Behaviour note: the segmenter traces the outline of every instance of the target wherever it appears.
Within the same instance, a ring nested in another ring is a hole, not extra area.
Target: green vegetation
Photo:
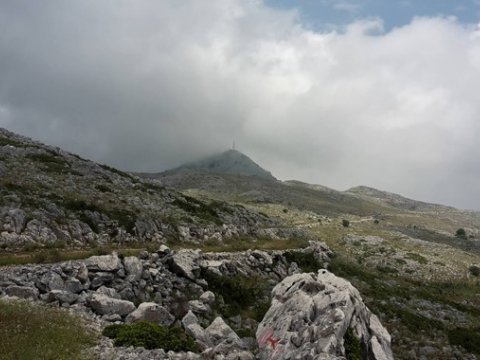
[[[448,337],[450,344],[455,345],[461,346],[469,352],[473,353],[480,356],[480,328],[472,329],[460,328],[456,328],[448,331]]]
[[[462,228],[460,228],[456,230],[456,232],[455,236],[461,238],[466,238],[466,231]]]
[[[206,203],[189,196],[185,196],[185,199],[175,199],[172,204],[193,215],[203,220],[208,222],[212,222],[218,225],[222,225],[222,221],[219,217],[219,212],[223,211],[226,212],[230,212],[228,208],[224,203],[213,201],[210,203]]]
[[[359,339],[351,328],[348,328],[344,336],[344,341],[345,355],[347,360],[361,360],[362,358],[362,352],[361,343]]]
[[[12,146],[20,148],[24,148],[27,147],[26,145],[18,141],[0,136],[0,146]]]
[[[115,346],[126,346],[143,347],[147,349],[153,349],[160,348],[166,351],[187,351],[198,352],[199,348],[192,337],[184,332],[182,328],[176,326],[170,327],[166,327],[144,321],[131,324],[116,324],[107,326],[103,331],[103,335],[113,339]]]
[[[285,253],[284,255],[288,263],[294,262],[301,268],[303,272],[314,272],[318,271],[321,267],[321,265],[312,252],[307,252],[293,251],[293,250]]]
[[[479,277],[480,275],[480,267],[476,265],[471,265],[469,268],[469,270],[470,274],[476,277]]]
[[[44,165],[46,171],[52,173],[56,173],[71,172],[70,165],[64,158],[51,153],[41,153],[37,154],[32,154],[28,155],[29,158]]]
[[[245,317],[251,317],[260,322],[270,305],[269,292],[266,279],[259,276],[248,276],[238,275],[230,277],[219,275],[211,271],[206,270],[202,270],[202,276],[207,282],[210,290],[216,294],[217,300],[217,309],[226,319],[239,314]]]
[[[4,360],[57,360],[86,359],[87,357],[81,354],[83,350],[94,345],[94,336],[81,326],[82,322],[79,318],[61,310],[24,302],[10,302],[0,301],[0,358]]]
[[[342,226],[345,227],[349,227],[350,223],[349,220],[343,219],[342,222]]]
[[[100,191],[104,193],[106,193],[113,192],[111,188],[103,184],[97,184],[99,185],[95,185],[95,188]]]
[[[428,260],[423,256],[419,254],[410,252],[405,255],[405,258],[416,261],[417,262],[421,264],[427,264],[428,262]]]

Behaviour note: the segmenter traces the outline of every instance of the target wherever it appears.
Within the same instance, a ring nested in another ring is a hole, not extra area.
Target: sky
[[[130,171],[160,171],[230,148],[233,140],[238,148],[280,179],[295,179],[343,190],[353,186],[365,185],[401,194],[415,199],[480,210],[480,1],[419,0],[414,1],[346,0],[90,0],[76,1],[54,0],[0,0],[0,127],[58,146],[96,161]]]

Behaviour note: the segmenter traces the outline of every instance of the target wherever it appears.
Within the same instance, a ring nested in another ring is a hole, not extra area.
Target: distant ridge
[[[264,179],[273,180],[277,180],[270,172],[264,169],[247,156],[239,151],[237,150],[231,149],[224,152],[205,158],[201,160],[188,163],[171,170],[169,170],[165,173],[175,172],[185,170],[200,170],[215,173],[237,175],[255,176]]]

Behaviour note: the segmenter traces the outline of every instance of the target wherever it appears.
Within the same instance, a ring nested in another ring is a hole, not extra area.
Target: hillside
[[[64,151],[0,129],[0,248],[5,249],[32,249],[36,247],[92,247],[111,243],[124,244],[144,242],[156,242],[207,239],[212,236],[219,237],[228,230],[228,234],[248,235],[266,227],[274,227],[274,221],[264,216],[241,207],[213,201],[205,202],[188,197],[174,190],[165,188],[154,181],[143,180],[105,165],[101,165]]]

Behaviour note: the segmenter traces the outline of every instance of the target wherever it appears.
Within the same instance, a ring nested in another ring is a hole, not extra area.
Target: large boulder
[[[136,257],[132,256],[124,258],[124,265],[126,272],[129,281],[137,281],[141,279],[143,270],[143,266],[141,260]]]
[[[191,280],[195,280],[199,274],[200,268],[198,264],[200,257],[200,250],[193,250],[188,249],[184,250],[181,250],[173,254],[169,261],[170,269],[176,274],[180,276],[185,277]]]
[[[110,254],[112,255],[93,256],[85,260],[85,264],[88,270],[95,271],[112,272],[117,270],[121,268],[122,264],[120,259],[116,253]]]
[[[169,313],[167,309],[153,302],[144,302],[139,305],[138,308],[127,316],[126,321],[128,323],[132,323],[140,321],[147,321],[159,324],[160,325],[169,326],[175,321],[175,317]]]
[[[105,295],[101,294],[94,293],[88,300],[88,305],[97,313],[101,315],[110,315],[117,314],[121,316],[125,316],[129,314],[135,310],[135,306],[131,301],[122,300],[111,298]]]
[[[10,285],[12,286],[7,287],[5,291],[6,295],[10,296],[14,296],[19,298],[28,299],[38,299],[39,295],[39,293],[38,289],[32,287],[24,286]]]
[[[361,348],[356,355],[363,359],[384,360],[391,360],[393,357],[390,345],[391,338],[376,316],[366,307],[357,289],[344,279],[338,277],[326,270],[320,270],[317,274],[311,273],[295,274],[285,279],[274,288],[272,292],[273,298],[271,306],[258,328],[256,335],[260,350],[258,359],[328,359],[345,356],[344,341],[354,341],[351,337],[357,337],[361,343]]]

